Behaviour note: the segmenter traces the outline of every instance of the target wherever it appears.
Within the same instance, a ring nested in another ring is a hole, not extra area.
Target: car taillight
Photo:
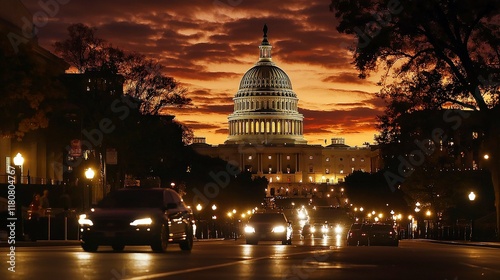
[[[366,233],[362,233],[361,236],[366,236]]]

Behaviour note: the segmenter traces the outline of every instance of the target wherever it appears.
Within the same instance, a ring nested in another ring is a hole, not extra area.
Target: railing
[[[24,221],[24,235],[27,235],[32,241],[39,240],[79,240],[79,229],[76,209],[65,210],[61,208],[48,208],[41,213],[34,213],[28,209]]]
[[[55,185],[61,182],[55,179],[54,179],[39,177],[25,176],[21,176],[20,179],[20,184],[30,184],[51,185]],[[0,184],[7,184],[8,182],[8,175],[0,175]]]

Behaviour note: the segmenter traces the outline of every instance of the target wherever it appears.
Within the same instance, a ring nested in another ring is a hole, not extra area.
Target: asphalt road
[[[258,245],[245,245],[244,240],[206,241],[195,242],[194,250],[190,253],[182,252],[176,244],[170,246],[167,253],[161,254],[152,253],[148,246],[128,247],[122,252],[113,252],[110,247],[100,247],[98,253],[85,253],[77,246],[58,246],[16,247],[15,273],[8,270],[9,264],[8,248],[1,247],[2,269],[0,273],[0,279],[104,279],[108,280],[171,279],[352,279],[489,279],[500,279],[500,249],[439,244],[422,241],[402,240],[399,247],[345,247],[344,243],[331,238],[326,240],[318,239],[294,240],[294,244],[290,246],[272,242],[263,242]]]

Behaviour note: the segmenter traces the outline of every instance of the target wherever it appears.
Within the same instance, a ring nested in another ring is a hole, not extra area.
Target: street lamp
[[[471,208],[471,218],[470,235],[470,241],[472,241],[472,240],[473,234],[472,236],[473,230],[473,215],[474,217],[473,212]],[[468,197],[471,202],[471,205],[472,203],[476,198],[476,194],[472,191],[471,191],[468,196]]]
[[[15,165],[19,167],[19,171],[16,175],[16,183],[20,184],[21,183],[22,173],[22,166],[24,162],[24,159],[21,153],[17,153],[13,160],[14,164]]]
[[[85,172],[85,176],[89,181],[88,183],[92,180],[94,178],[95,174],[94,170],[92,168],[88,168]],[[87,183],[87,191],[88,199],[86,200],[88,203],[89,209],[91,204],[92,198],[92,194],[91,185],[90,187]],[[85,198],[85,194],[84,192],[84,196]]]

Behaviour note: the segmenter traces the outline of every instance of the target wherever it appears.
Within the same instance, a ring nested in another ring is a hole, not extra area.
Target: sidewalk
[[[54,246],[77,246],[81,245],[79,240],[37,240],[36,242],[30,241],[18,241],[16,240],[15,244],[8,244],[7,241],[3,240],[1,241],[0,242],[0,248],[3,247],[8,247],[12,246],[19,247],[31,247]],[[226,239],[222,238],[214,238],[210,239],[194,239],[194,242],[202,242],[219,241],[223,241]],[[227,239],[230,240],[235,240],[233,239]]]
[[[480,242],[472,241],[456,240],[452,241],[446,240],[423,239],[403,239],[406,240],[412,240],[422,242],[427,242],[444,244],[453,245],[469,246],[482,247],[496,248],[500,248],[500,242]]]
[[[39,240],[35,242],[33,241],[18,241],[16,240],[15,244],[8,244],[7,241],[0,241],[0,247],[8,247],[12,246],[19,247],[32,247],[51,246],[75,246],[80,245],[80,241],[78,240]]]

